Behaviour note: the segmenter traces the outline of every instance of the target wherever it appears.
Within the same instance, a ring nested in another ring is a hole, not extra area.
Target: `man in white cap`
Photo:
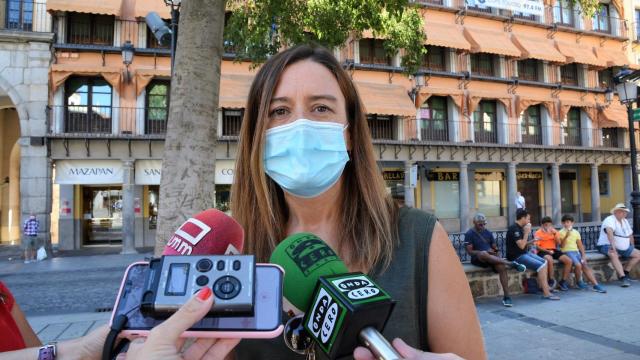
[[[604,220],[601,227],[602,229],[597,244],[597,248],[600,253],[608,256],[621,282],[621,287],[629,287],[631,279],[629,273],[640,260],[640,251],[634,248],[634,242],[633,231],[626,218],[630,210],[626,207],[624,203],[618,203],[611,210],[611,215]],[[623,268],[620,258],[629,260],[625,267]]]

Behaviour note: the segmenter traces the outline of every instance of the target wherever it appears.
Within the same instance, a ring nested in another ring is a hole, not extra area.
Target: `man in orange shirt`
[[[537,255],[547,260],[549,268],[549,286],[553,289],[557,283],[554,276],[553,260],[559,260],[563,265],[563,269],[562,280],[559,284],[560,290],[565,291],[569,290],[567,281],[569,277],[572,266],[572,260],[557,248],[561,241],[558,237],[558,233],[553,226],[552,219],[549,217],[544,217],[541,221],[541,227],[534,233],[535,243],[535,248],[537,251]]]

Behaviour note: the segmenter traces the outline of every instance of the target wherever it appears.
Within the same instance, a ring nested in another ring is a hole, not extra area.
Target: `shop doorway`
[[[531,224],[534,226],[540,225],[539,224],[541,217],[539,194],[540,186],[540,181],[536,179],[522,179],[517,181],[517,188],[525,199],[525,206],[526,210],[530,213],[531,217]]]
[[[121,244],[122,240],[122,208],[123,204],[122,197],[122,186],[82,186],[83,202],[83,246],[92,245],[104,245]]]

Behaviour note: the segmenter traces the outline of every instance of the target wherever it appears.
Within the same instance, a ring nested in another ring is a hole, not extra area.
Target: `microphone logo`
[[[355,277],[345,278],[332,281],[333,285],[351,300],[362,300],[374,297],[381,293],[380,292],[379,288],[364,276],[359,276]]]
[[[167,246],[172,248],[183,255],[190,255],[193,250],[193,246],[197,245],[211,230],[211,227],[199,220],[194,218],[190,218],[185,221],[172,237],[167,244]]]
[[[316,339],[320,340],[321,344],[329,347],[334,337],[334,330],[340,328],[340,325],[344,312],[341,307],[324,288],[320,288],[314,305],[308,320],[307,327],[312,333]]]
[[[307,276],[321,266],[332,261],[340,261],[340,260],[333,250],[320,239],[312,234],[307,234],[309,235],[302,236],[291,243],[286,249],[286,253],[290,258],[306,276]]]

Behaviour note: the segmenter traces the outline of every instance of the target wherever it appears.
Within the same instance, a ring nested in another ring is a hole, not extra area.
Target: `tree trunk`
[[[164,148],[155,254],[159,255],[175,230],[189,217],[215,205],[215,168],[221,60],[223,52],[223,35],[225,8],[226,0],[184,0],[181,8],[175,64],[171,82],[170,111]]]

